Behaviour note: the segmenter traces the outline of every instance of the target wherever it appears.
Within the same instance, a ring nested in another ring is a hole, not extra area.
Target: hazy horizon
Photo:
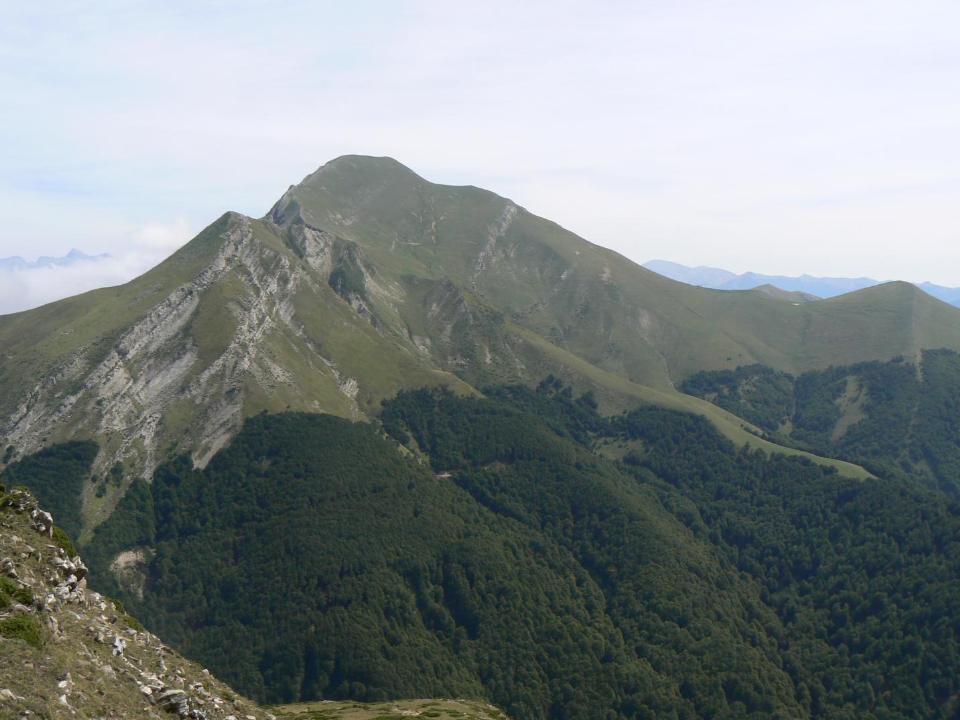
[[[64,255],[69,248],[115,256],[117,278],[144,271],[228,209],[260,217],[287,187],[335,156],[352,153],[393,156],[433,182],[483,186],[641,264],[653,259],[778,275],[861,276],[960,286],[960,220],[953,209],[960,184],[960,97],[951,91],[960,72],[960,51],[953,37],[960,15],[957,4],[930,0],[911,4],[886,2],[814,3],[793,7],[755,2],[702,3],[492,4],[473,9],[434,2],[341,5],[293,2],[279,14],[272,3],[102,3],[90,9],[63,2],[9,9],[0,33],[2,160],[0,167],[0,256]]]

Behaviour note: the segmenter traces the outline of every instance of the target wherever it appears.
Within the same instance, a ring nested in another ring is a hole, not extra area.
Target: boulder
[[[156,697],[156,705],[160,708],[169,712],[174,712],[182,716],[186,716],[189,711],[187,697],[183,690],[172,689],[163,692]]]

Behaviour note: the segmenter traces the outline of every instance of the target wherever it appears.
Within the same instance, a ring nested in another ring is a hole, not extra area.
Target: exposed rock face
[[[17,490],[0,500],[0,565],[7,579],[0,587],[0,681],[0,718],[158,718],[224,719],[231,716],[263,720],[272,717],[164,645],[156,636],[144,631],[113,601],[87,589],[87,569],[80,557],[69,557],[63,547],[51,541],[53,524],[50,515],[37,507],[33,496]]]
[[[477,280],[480,275],[492,267],[497,259],[498,247],[498,242],[503,239],[519,212],[519,207],[508,201],[502,211],[495,221],[488,226],[486,242],[477,257],[474,264],[474,274],[472,280],[472,287],[477,290]]]
[[[152,551],[144,548],[122,552],[114,559],[110,566],[110,570],[121,587],[139,599],[143,600],[147,577],[145,567],[149,560],[153,555]]]
[[[428,336],[411,338],[421,351],[429,355],[436,364],[469,378],[487,371],[495,363],[506,368],[503,375],[522,375],[523,363],[503,330],[503,316],[478,302],[472,305],[463,291],[454,283],[444,280],[432,284],[424,295],[423,317]]]
[[[293,278],[267,275],[254,245],[249,220],[237,215],[224,235],[220,250],[197,276],[171,292],[125,332],[99,361],[84,347],[57,375],[49,376],[36,386],[1,428],[6,442],[28,453],[38,447],[42,438],[80,414],[96,420],[96,430],[90,434],[116,438],[97,463],[102,470],[137,453],[143,473],[148,476],[157,462],[159,422],[171,405],[181,399],[201,403],[237,382],[237,374],[253,361],[247,350],[255,350],[257,340],[274,314],[284,303],[283,290],[289,288]],[[201,372],[197,374],[198,348],[183,337],[183,331],[194,318],[204,293],[238,267],[243,269],[251,292],[249,305],[232,308],[237,330],[227,349]],[[199,426],[198,446],[215,444],[227,426],[239,423],[238,407],[224,408],[224,401],[214,402],[207,416],[212,422]],[[78,389],[53,403],[45,388],[70,382]]]
[[[9,417],[0,417],[0,445],[16,447],[20,456],[38,450],[53,437],[94,437],[102,447],[93,471],[102,475],[119,462],[129,475],[137,474],[149,480],[156,465],[170,455],[171,447],[188,448],[201,466],[234,435],[249,412],[248,395],[252,388],[266,396],[259,402],[266,404],[278,393],[310,399],[310,393],[298,392],[298,377],[275,359],[278,351],[293,345],[310,383],[318,384],[323,376],[332,387],[344,388],[340,395],[346,408],[308,408],[334,410],[356,417],[357,380],[340,376],[334,363],[324,358],[305,336],[294,310],[295,299],[305,284],[314,288],[327,282],[334,268],[331,240],[308,228],[300,228],[305,264],[300,264],[295,256],[254,236],[253,220],[238,215],[230,216],[217,253],[195,277],[175,288],[128,328],[105,352],[89,345],[80,348],[26,393]],[[361,296],[335,287],[361,316],[374,317]],[[310,270],[325,272],[321,279],[310,274]]]

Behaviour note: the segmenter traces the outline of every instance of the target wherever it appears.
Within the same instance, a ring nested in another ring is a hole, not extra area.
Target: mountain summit
[[[228,212],[162,264],[124,286],[98,290],[0,319],[0,447],[10,447],[8,461],[60,440],[95,439],[101,448],[94,468],[98,476],[147,476],[166,457],[188,452],[201,467],[238,432],[244,419],[261,411],[302,410],[359,419],[373,416],[382,401],[404,388],[446,385],[464,394],[494,383],[535,383],[552,373],[595,395],[611,410],[646,402],[707,414],[731,440],[763,445],[742,420],[673,389],[692,373],[759,363],[790,372],[917,353],[924,347],[960,348],[959,311],[912,289],[886,285],[826,301],[796,303],[774,293],[728,293],[693,287],[664,278],[487,190],[433,184],[391,158],[347,156],[331,161],[288,190],[262,219]],[[83,527],[89,529],[108,516],[124,488],[84,489]]]

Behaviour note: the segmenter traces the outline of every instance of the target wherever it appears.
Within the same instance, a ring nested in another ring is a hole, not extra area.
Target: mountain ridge
[[[692,267],[664,260],[650,260],[643,266],[664,276],[688,284],[722,290],[749,290],[765,285],[771,285],[787,292],[802,292],[820,298],[828,298],[882,284],[890,281],[880,281],[867,277],[852,278],[838,277],[821,277],[808,274],[793,276],[769,275],[755,272],[735,273],[723,269],[706,266]],[[931,296],[955,306],[960,306],[960,288],[947,287],[928,282],[912,283]]]
[[[728,293],[678,284],[586,240],[492,192],[469,186],[434,185],[393,159],[347,155],[325,164],[288,189],[260,220],[228,212],[159,266],[123,286],[98,290],[0,319],[0,381],[0,444],[20,457],[51,443],[91,438],[101,445],[94,475],[122,474],[126,479],[119,490],[84,491],[85,533],[108,516],[133,477],[149,478],[153,468],[170,455],[187,451],[201,467],[238,431],[245,417],[264,411],[328,412],[355,420],[373,417],[382,401],[407,388],[447,385],[469,395],[490,384],[536,383],[549,374],[562,376],[580,390],[592,390],[607,410],[625,410],[637,403],[637,392],[622,392],[626,381],[651,403],[659,397],[716,420],[733,441],[766,447],[747,422],[724,420],[712,406],[677,392],[676,385],[693,373],[759,362],[791,373],[866,360],[881,360],[933,347],[960,348],[959,311],[930,298],[883,290],[838,301],[796,302],[762,292]]]
[[[430,183],[392,159],[344,155],[288,189],[262,219],[227,212],[174,255],[136,280],[0,319],[0,481],[27,486],[66,516],[98,578],[167,640],[255,699],[279,703],[330,698],[373,701],[434,695],[487,698],[523,719],[619,717],[953,717],[959,704],[956,621],[959,508],[949,493],[960,459],[952,413],[960,393],[960,312],[908,283],[887,283],[824,300],[768,287],[732,292],[693,287],[657,275],[487,190]],[[862,467],[799,448],[864,462]]]
[[[35,260],[30,261],[18,256],[0,257],[0,272],[11,272],[56,267],[67,267],[84,262],[96,262],[107,259],[111,256],[105,253],[94,255],[87,254],[73,247],[64,256],[40,256]]]

